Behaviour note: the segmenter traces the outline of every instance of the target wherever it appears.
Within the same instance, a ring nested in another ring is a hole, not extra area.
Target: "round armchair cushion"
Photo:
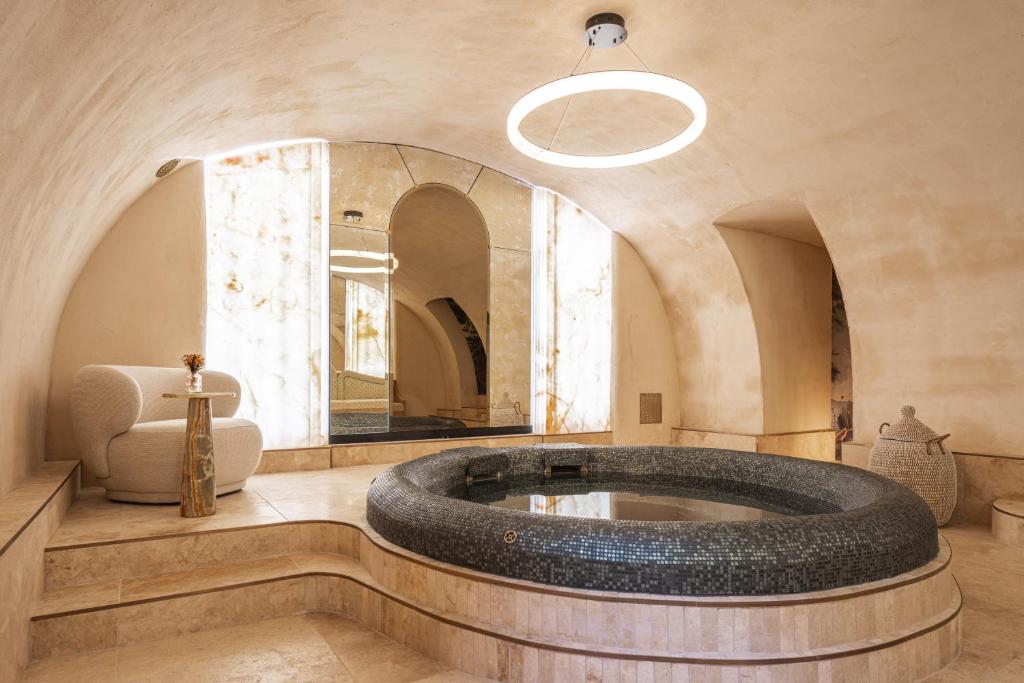
[[[185,443],[186,419],[171,419],[138,423],[110,441],[107,454],[110,477],[101,481],[111,498],[147,502],[177,502],[180,490]],[[258,466],[262,452],[262,437],[259,427],[251,421],[238,418],[213,418],[212,425],[217,494],[239,489]]]

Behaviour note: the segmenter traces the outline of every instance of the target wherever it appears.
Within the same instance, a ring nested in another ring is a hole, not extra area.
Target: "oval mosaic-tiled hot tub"
[[[368,523],[388,541],[434,559],[493,574],[566,587],[614,591],[697,596],[793,594],[849,586],[893,577],[926,564],[938,554],[935,520],[925,503],[906,487],[869,472],[850,467],[795,458],[713,449],[670,447],[569,447],[533,446],[502,449],[466,448],[449,450],[395,466],[378,476],[367,493]]]

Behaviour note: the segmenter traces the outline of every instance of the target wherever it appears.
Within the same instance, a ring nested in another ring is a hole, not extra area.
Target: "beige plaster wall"
[[[94,251],[74,284],[61,317],[53,350],[46,441],[48,459],[74,459],[79,457],[71,426],[69,400],[73,376],[85,364],[109,364],[178,366],[183,353],[204,350],[206,290],[205,275],[205,235],[202,163],[192,163],[159,181],[126,211]]]
[[[754,322],[738,268],[717,231],[712,227],[709,218],[706,226],[694,226],[693,234],[682,237],[669,233],[659,238],[659,246],[646,243],[642,236],[623,231],[645,262],[649,263],[656,285],[662,293],[669,320],[677,362],[679,382],[679,413],[677,425],[688,429],[743,433],[761,433],[763,426],[762,382]]]
[[[679,409],[677,369],[670,328],[660,294],[643,261],[626,239],[618,235],[612,235],[612,430],[616,444],[669,444]],[[639,393],[662,393],[662,424],[639,424]]]
[[[904,403],[916,406],[918,418],[940,433],[952,433],[946,445],[954,451],[1023,457],[1024,453],[1024,422],[1019,415],[1024,402],[1024,239],[1024,200],[978,187],[981,179],[950,180],[927,191],[908,182],[867,194],[811,204],[817,222],[834,230],[829,242],[844,295],[850,325],[854,390],[854,423],[858,442],[873,443],[880,422],[892,422]]]
[[[764,415],[761,432],[767,434],[783,434],[831,428],[831,286],[832,264],[825,250],[804,243],[767,234],[734,228],[720,227],[720,232],[738,266],[755,325],[760,365]]]

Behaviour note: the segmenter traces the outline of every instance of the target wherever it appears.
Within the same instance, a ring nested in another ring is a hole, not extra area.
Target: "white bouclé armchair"
[[[180,393],[185,390],[185,369],[133,366],[89,365],[80,369],[76,375],[71,396],[71,410],[74,429],[84,466],[106,490],[108,499],[130,502],[171,503],[179,501],[185,443],[187,400],[162,398],[162,393]],[[212,400],[212,424],[217,495],[240,490],[258,466],[262,453],[262,435],[258,426],[251,421],[233,417],[240,403],[237,397]],[[240,393],[239,382],[229,374],[213,371],[203,371],[204,391]]]

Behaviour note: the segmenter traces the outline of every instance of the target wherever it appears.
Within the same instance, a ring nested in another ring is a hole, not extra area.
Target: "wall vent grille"
[[[662,424],[662,393],[639,393],[639,406],[640,424]]]

